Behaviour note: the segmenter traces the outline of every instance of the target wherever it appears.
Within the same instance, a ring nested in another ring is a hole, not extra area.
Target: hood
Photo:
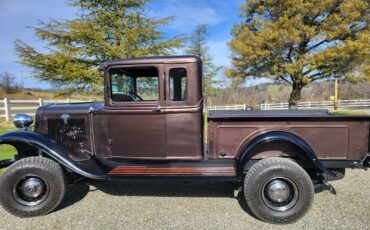
[[[85,102],[83,103],[76,103],[56,104],[49,104],[39,107],[37,111],[36,116],[38,115],[51,114],[55,115],[60,114],[66,114],[64,113],[71,114],[78,114],[82,115],[87,114],[93,109],[95,110],[101,108],[103,105],[103,103],[91,102]]]
[[[90,136],[92,131],[90,126],[92,123],[90,114],[92,110],[97,110],[103,107],[103,103],[89,102],[85,103],[54,104],[52,104],[41,106],[36,113],[35,131],[49,138],[64,148],[67,152],[76,154],[79,156],[85,155],[85,153],[91,153],[91,147],[92,145]]]
[[[55,104],[47,104],[38,108],[36,112],[35,121],[35,131],[42,134],[46,134],[48,131],[48,123],[52,120],[58,119],[62,119],[62,116],[66,116],[71,118],[82,119],[85,121],[90,117],[89,114],[92,110],[97,110],[103,107],[103,103],[91,102],[86,102],[84,103],[77,103]]]

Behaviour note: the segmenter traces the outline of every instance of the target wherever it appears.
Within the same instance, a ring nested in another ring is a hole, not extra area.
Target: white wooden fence
[[[208,106],[207,109],[210,110],[247,110],[247,108],[246,104],[241,104],[243,105],[232,105],[216,106]]]
[[[354,100],[338,100],[338,108],[349,108],[370,107],[370,99],[358,99]],[[316,101],[310,102],[312,101],[308,102],[299,102],[297,107],[303,109],[308,108],[306,109],[311,108],[311,109],[318,108],[333,108],[334,106],[334,102],[332,101]],[[288,109],[289,104],[284,102],[280,103],[265,103],[261,104],[261,110],[267,110],[284,109]]]
[[[36,110],[38,107],[48,103],[62,103],[81,102],[85,102],[81,100],[72,100],[68,99],[64,100],[45,100],[41,98],[40,98],[36,100],[10,100],[7,98],[3,98],[5,99],[0,100],[0,118],[5,118],[6,122],[7,121],[17,113],[23,113],[31,115],[34,115]]]

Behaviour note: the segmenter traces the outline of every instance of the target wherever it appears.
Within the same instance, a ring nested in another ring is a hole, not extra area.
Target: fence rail
[[[83,100],[73,100],[69,99],[61,100],[47,100],[40,98],[36,100],[11,100],[7,98],[3,98],[5,99],[0,100],[0,118],[5,118],[6,121],[10,121],[8,120],[16,114],[12,112],[20,112],[31,115],[34,115],[37,108],[45,104],[52,103],[61,103],[82,102],[87,102]]]
[[[370,99],[357,99],[355,100],[338,100],[338,108],[345,108],[364,107],[370,107]],[[299,102],[297,107],[303,109],[308,108],[333,108],[334,106],[334,102],[332,101],[312,101],[307,102]],[[265,103],[261,104],[261,110],[265,110],[284,109],[288,109],[289,104],[287,103]]]
[[[216,106],[208,106],[207,109],[210,110],[245,110],[247,109],[246,104],[241,104],[243,105],[232,105]]]

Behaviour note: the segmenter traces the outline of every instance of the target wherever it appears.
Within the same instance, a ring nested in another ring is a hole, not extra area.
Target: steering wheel
[[[132,91],[130,91],[129,94],[131,98],[135,101],[143,101],[143,100],[136,92]]]

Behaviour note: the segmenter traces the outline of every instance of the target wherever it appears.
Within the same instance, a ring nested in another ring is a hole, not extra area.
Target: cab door
[[[203,153],[203,110],[201,68],[199,62],[189,63],[175,63],[165,64],[166,94],[165,103],[166,134],[167,158],[175,160],[201,160],[204,158]]]
[[[166,131],[165,127],[166,117],[161,107],[164,105],[163,86],[164,81],[163,64],[150,64],[146,65],[133,65],[113,66],[107,69],[105,73],[105,101],[104,108],[97,111],[94,115],[94,128],[95,151],[97,155],[104,157],[108,157],[128,159],[155,159],[162,160],[166,158]]]

